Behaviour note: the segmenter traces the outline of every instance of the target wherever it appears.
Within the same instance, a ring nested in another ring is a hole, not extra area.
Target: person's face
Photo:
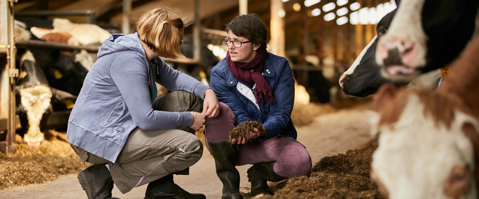
[[[227,39],[233,41],[228,46],[228,50],[232,61],[235,62],[249,63],[256,55],[256,50],[261,46],[252,43],[246,38],[235,35],[230,29],[227,33]],[[242,43],[240,47],[236,47],[234,43],[238,43],[239,42],[248,42],[246,43]]]

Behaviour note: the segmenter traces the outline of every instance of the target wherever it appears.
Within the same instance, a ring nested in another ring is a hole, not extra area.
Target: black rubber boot
[[[98,165],[93,165],[82,171],[77,176],[80,183],[84,191],[86,192],[88,199],[101,199],[110,198],[112,195],[112,191],[114,184],[110,172],[107,167],[103,164],[96,164]]]
[[[239,173],[235,166],[236,160],[238,154],[237,152],[237,148],[226,142],[221,142],[217,143],[207,143],[215,160],[216,171],[217,175],[223,183],[222,199],[242,199],[243,197],[239,191],[240,177]]]
[[[255,164],[250,168],[249,168],[247,172],[248,174],[248,181],[251,182],[251,195],[254,196],[261,194],[268,195],[273,195],[273,193],[269,188],[267,184],[267,181],[271,181],[273,182],[280,181],[287,178],[280,176],[274,172],[273,166],[275,162],[266,162],[264,163],[259,163]]]
[[[149,183],[145,194],[145,199],[206,199],[205,195],[201,194],[192,194],[183,189],[173,182],[173,174],[171,174],[166,176],[155,181]]]

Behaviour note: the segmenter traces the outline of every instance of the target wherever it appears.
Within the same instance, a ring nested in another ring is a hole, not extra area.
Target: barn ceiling
[[[96,20],[99,23],[121,24],[122,4],[123,0],[19,0],[15,5],[15,12],[46,10],[58,10],[62,11],[75,10],[95,10]],[[184,16],[186,20],[194,20],[194,0],[131,0],[132,4],[131,21],[136,21],[143,13],[156,7],[166,6],[173,10],[180,12]],[[215,14],[238,6],[238,0],[199,0],[199,12],[200,18],[205,18]],[[76,21],[81,22],[87,20],[80,17],[67,17],[72,18]]]

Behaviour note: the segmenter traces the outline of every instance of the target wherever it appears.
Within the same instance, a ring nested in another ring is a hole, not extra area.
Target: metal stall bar
[[[6,55],[6,62],[7,64],[1,78],[3,82],[8,84],[2,87],[2,114],[7,116],[6,120],[7,133],[5,141],[0,142],[0,151],[6,153],[10,153],[15,151],[13,144],[15,141],[15,127],[16,123],[15,116],[15,79],[18,75],[18,70],[15,69],[15,59],[16,51],[14,37],[14,11],[13,7],[16,0],[1,0],[0,3],[1,23],[0,21],[2,31],[0,34],[0,45],[5,53]],[[4,110],[6,104],[8,112]],[[5,121],[2,117],[3,124]]]
[[[96,23],[95,22],[95,11],[93,10],[75,10],[61,11],[63,10],[56,11],[50,10],[46,10],[44,11],[26,11],[20,12],[15,14],[15,16],[88,16],[88,18],[87,23],[92,24]]]

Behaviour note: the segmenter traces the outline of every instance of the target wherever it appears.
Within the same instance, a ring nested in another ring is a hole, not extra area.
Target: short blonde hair
[[[137,31],[140,39],[159,56],[167,58],[179,58],[184,56],[180,51],[180,44],[183,42],[184,26],[183,20],[176,14],[172,12],[165,8],[157,8],[152,10],[151,10],[141,16],[138,22],[137,27]]]

